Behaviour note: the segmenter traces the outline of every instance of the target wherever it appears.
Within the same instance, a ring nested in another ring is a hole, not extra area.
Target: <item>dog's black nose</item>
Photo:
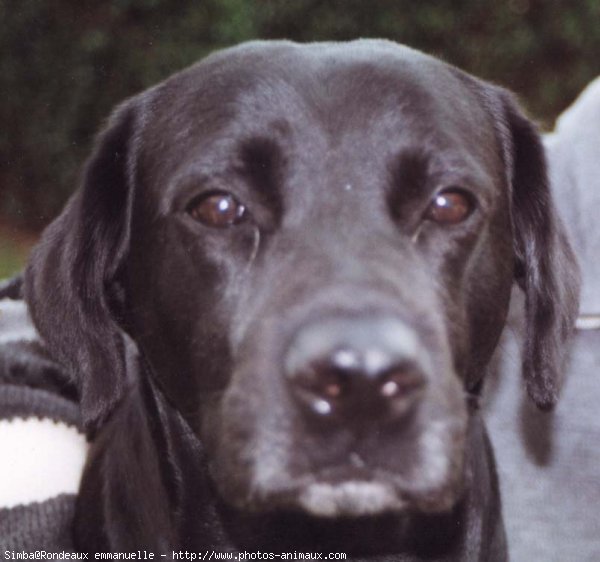
[[[341,419],[346,422],[371,420],[375,421],[399,419],[409,412],[423,393],[426,382],[424,359],[416,334],[399,319],[385,317],[364,319],[356,318],[329,319],[303,327],[292,341],[287,353],[285,363],[285,372],[293,394],[305,411],[316,417]]]

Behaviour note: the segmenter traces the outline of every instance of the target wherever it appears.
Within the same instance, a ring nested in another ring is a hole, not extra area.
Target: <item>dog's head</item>
[[[450,508],[460,492],[468,415],[467,396],[476,393],[503,326],[515,277],[526,293],[528,330],[524,353],[524,375],[530,395],[541,408],[551,407],[557,398],[565,342],[576,312],[577,268],[548,191],[544,156],[537,133],[505,91],[475,79],[435,59],[389,42],[360,41],[348,44],[254,43],[218,53],[122,105],[114,114],[85,169],[82,185],[33,254],[25,286],[34,319],[47,344],[77,377],[83,413],[89,427],[96,427],[113,411],[130,384],[124,341],[131,337],[146,360],[153,380],[191,425],[210,453],[212,477],[225,499],[246,509],[290,508],[324,516],[361,515],[409,509],[436,511]]]

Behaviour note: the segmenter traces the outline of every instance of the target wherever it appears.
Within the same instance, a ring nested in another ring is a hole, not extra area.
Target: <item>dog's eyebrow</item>
[[[264,204],[272,210],[277,220],[283,215],[283,203],[281,191],[281,180],[283,175],[284,159],[280,146],[272,139],[259,136],[244,139],[239,145],[238,152],[237,172],[245,179]]]
[[[396,218],[401,218],[402,213],[410,202],[420,199],[426,195],[426,187],[430,183],[431,167],[431,160],[428,152],[418,149],[403,149],[392,158],[389,167],[389,175],[387,199],[391,209]]]

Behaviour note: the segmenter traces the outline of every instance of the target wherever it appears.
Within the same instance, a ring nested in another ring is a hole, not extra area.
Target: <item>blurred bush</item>
[[[288,38],[300,41],[352,39],[358,37],[386,37],[422,49],[480,76],[493,80],[517,91],[534,114],[548,124],[600,70],[600,2],[596,0],[504,0],[492,3],[475,0],[439,0],[435,2],[404,0],[195,0],[115,0],[100,2],[88,0],[0,0],[0,92],[0,219],[36,229],[46,224],[57,213],[75,184],[77,171],[91,145],[93,135],[114,104],[218,48],[253,38]]]

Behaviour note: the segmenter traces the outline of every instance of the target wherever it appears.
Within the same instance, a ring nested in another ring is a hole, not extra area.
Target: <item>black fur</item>
[[[80,392],[83,415],[94,441],[82,485],[76,523],[79,548],[90,552],[146,548],[169,554],[171,549],[338,550],[373,560],[506,560],[493,454],[475,403],[484,372],[503,327],[514,275],[526,293],[528,328],[524,368],[529,394],[542,409],[556,402],[566,342],[577,310],[578,275],[574,257],[551,201],[539,135],[507,93],[417,52],[386,42],[363,42],[301,46],[284,42],[248,44],[213,56],[120,106],[109,123],[85,169],[81,187],[34,252],[26,275],[26,295],[37,327],[55,356],[69,368]],[[377,334],[388,337],[383,319],[417,345],[411,359],[427,385],[411,413],[391,419],[357,409],[340,416],[314,416],[298,401],[286,367],[295,353],[303,360],[360,326],[359,346]],[[230,191],[250,209],[250,218],[225,230],[196,223],[188,213],[202,193]],[[464,187],[476,202],[472,216],[452,228],[422,220],[431,198],[445,187]]]

